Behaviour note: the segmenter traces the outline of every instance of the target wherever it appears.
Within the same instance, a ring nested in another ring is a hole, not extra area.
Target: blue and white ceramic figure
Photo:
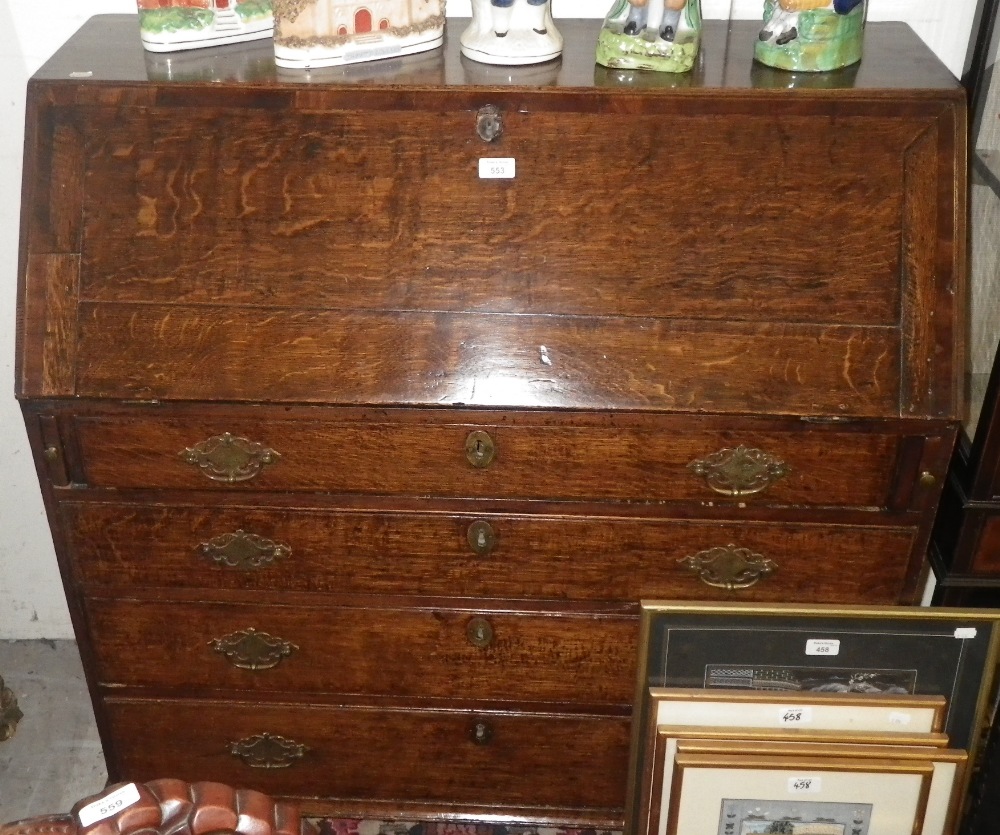
[[[488,64],[507,65],[524,65],[549,61],[561,56],[563,40],[554,23],[551,11],[551,0],[472,0],[472,21],[460,37],[462,54],[473,60]]]

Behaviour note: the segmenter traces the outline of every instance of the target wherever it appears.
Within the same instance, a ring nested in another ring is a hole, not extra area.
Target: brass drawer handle
[[[245,570],[253,570],[268,566],[277,560],[291,556],[291,549],[288,545],[276,542],[240,529],[232,533],[223,534],[199,545],[199,549],[204,556],[223,567]]]
[[[467,541],[472,551],[478,556],[483,557],[489,555],[495,548],[497,539],[495,531],[490,523],[484,520],[478,520],[471,523],[467,532]]]
[[[482,746],[488,745],[492,740],[494,736],[494,729],[488,722],[478,722],[473,725],[470,734],[471,738],[474,744]]]
[[[208,478],[214,481],[229,483],[246,481],[258,476],[265,466],[275,463],[280,457],[278,453],[248,439],[234,436],[227,432],[219,436],[214,436],[195,446],[181,451],[180,456],[183,461],[197,467]]]
[[[486,618],[476,617],[469,621],[466,632],[469,642],[474,646],[480,649],[484,649],[488,647],[492,644],[494,637],[494,631],[492,626]]]
[[[302,758],[309,750],[306,746],[280,736],[263,733],[230,743],[229,752],[252,768],[267,769],[287,768]]]
[[[693,461],[687,465],[694,473],[704,478],[708,486],[717,493],[734,497],[746,496],[762,492],[792,471],[784,461],[764,451],[740,445],[734,449],[723,449],[705,458]]]
[[[299,649],[296,645],[275,636],[250,628],[245,630],[237,631],[221,638],[213,639],[210,644],[214,650],[224,656],[236,668],[254,671],[259,671],[273,669]]]
[[[679,560],[680,564],[687,566],[702,582],[711,587],[729,590],[747,589],[778,569],[775,562],[747,549],[730,545],[706,550]]]
[[[485,105],[478,110],[477,115],[476,128],[478,136],[485,142],[494,142],[502,136],[504,128],[502,113],[499,108],[493,105]]]
[[[488,467],[495,458],[497,449],[494,440],[487,432],[480,430],[475,430],[468,435],[465,445],[466,458],[472,466],[481,469]]]

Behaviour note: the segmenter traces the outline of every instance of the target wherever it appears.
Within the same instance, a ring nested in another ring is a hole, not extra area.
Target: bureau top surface
[[[723,413],[955,419],[962,407],[965,346],[965,109],[962,89],[904,24],[873,24],[860,66],[804,78],[753,64],[754,22],[708,24],[702,67],[690,75],[606,71],[593,60],[600,21],[558,21],[567,41],[563,59],[532,68],[496,68],[462,59],[455,43],[465,21],[450,20],[445,48],[406,58],[308,73],[276,70],[269,41],[172,55],[143,54],[134,16],[95,17],[35,78],[27,110],[17,391],[23,396],[152,400],[688,411]],[[488,142],[477,133],[477,108],[495,105],[504,131]],[[516,176],[484,177],[483,162],[516,160]]]
[[[753,48],[759,26],[755,21],[706,21],[699,65],[691,73],[679,74],[609,69],[595,64],[594,56],[601,20],[561,19],[556,23],[566,42],[561,59],[526,67],[491,66],[466,59],[459,51],[459,36],[469,21],[452,18],[447,21],[444,46],[418,55],[315,70],[287,70],[275,66],[270,38],[243,44],[162,54],[146,52],[141,45],[135,15],[101,15],[90,19],[34,76],[44,81],[198,84],[232,83],[269,87],[293,86],[446,87],[619,90],[670,93],[718,91],[809,91],[843,95],[851,91],[864,95],[878,91],[961,90],[950,72],[907,25],[900,23],[872,23],[867,28],[864,59],[852,67],[829,73],[793,73],[768,67],[753,61]]]

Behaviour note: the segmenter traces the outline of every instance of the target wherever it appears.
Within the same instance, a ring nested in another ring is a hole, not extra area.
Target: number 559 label
[[[516,175],[516,163],[514,158],[479,158],[479,177],[482,179],[513,179]]]
[[[104,820],[133,805],[140,800],[140,794],[135,784],[131,783],[118,789],[102,798],[87,805],[80,809],[78,813],[79,823],[83,828],[99,821]]]

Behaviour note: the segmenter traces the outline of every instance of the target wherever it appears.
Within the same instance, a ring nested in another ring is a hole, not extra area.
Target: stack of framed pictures
[[[977,747],[993,711],[993,675],[998,659],[1000,612],[917,608],[845,608],[644,602],[626,825],[627,835],[955,835]]]

